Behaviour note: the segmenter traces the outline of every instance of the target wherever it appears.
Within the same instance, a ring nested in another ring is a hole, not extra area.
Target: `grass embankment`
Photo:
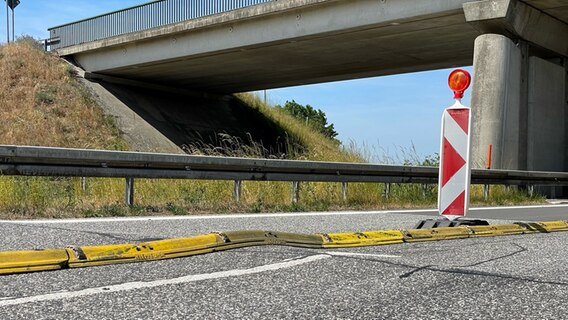
[[[83,184],[80,178],[0,177],[0,218],[78,217],[172,214],[179,215],[194,213],[296,211],[343,209],[378,209],[434,206],[436,201],[435,186],[430,186],[425,193],[420,185],[392,185],[389,199],[383,196],[384,184],[350,184],[347,203],[341,199],[341,186],[337,183],[302,183],[299,204],[291,204],[291,184],[281,182],[243,182],[241,204],[236,204],[232,197],[233,183],[222,181],[136,180],[135,207],[123,207],[124,183],[123,179],[109,179],[87,178]],[[113,119],[105,116],[87,91],[75,79],[71,68],[56,57],[37,49],[28,41],[22,41],[0,47],[0,144],[9,144],[69,147],[99,149],[128,150]],[[302,152],[293,154],[294,159],[348,162],[359,162],[363,159],[358,152],[343,150],[337,144],[281,111],[263,104],[256,96],[240,93],[239,98],[268,116],[303,145]],[[528,197],[521,193],[494,186],[489,204],[507,204],[540,201]],[[474,187],[472,195],[474,203],[483,203],[481,187]],[[243,150],[255,150],[244,147],[234,155],[243,156]]]

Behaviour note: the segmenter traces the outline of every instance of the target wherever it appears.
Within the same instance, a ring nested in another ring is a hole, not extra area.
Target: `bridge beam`
[[[482,1],[468,2],[463,5],[466,21],[483,33],[492,33],[503,34],[514,40],[521,39],[565,57],[568,56],[568,25],[565,23],[537,9],[517,0],[486,0]]]

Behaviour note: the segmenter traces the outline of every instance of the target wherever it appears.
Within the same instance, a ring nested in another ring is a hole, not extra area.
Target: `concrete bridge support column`
[[[475,167],[485,167],[487,145],[493,144],[493,168],[545,171],[568,171],[568,78],[566,72],[568,57],[568,27],[567,23],[519,0],[483,0],[467,2],[463,6],[466,20],[482,34],[475,41],[472,107],[474,116],[473,133],[473,158]],[[568,192],[563,193],[561,188],[538,189],[550,197],[568,196]]]
[[[521,41],[514,42],[506,36],[495,34],[484,34],[475,39],[474,74],[472,101],[472,107],[474,119],[473,130],[473,159],[474,167],[485,167],[488,145],[493,145],[492,168],[497,169],[510,169],[544,171],[566,171],[568,167],[567,145],[568,141],[568,115],[566,70],[564,64],[566,59],[554,59],[548,60],[535,56],[531,56],[529,44]],[[543,188],[538,191],[550,197],[559,197],[563,195],[562,188]]]
[[[524,133],[527,127],[526,118],[527,111],[526,100],[526,81],[522,78],[526,73],[526,58],[523,54],[523,49],[508,38],[497,34],[485,34],[478,37],[475,42],[472,102],[472,109],[474,120],[472,131],[472,141],[474,149],[472,155],[473,166],[481,168],[486,166],[487,160],[487,150],[489,145],[493,145],[492,166],[497,169],[526,169],[526,146],[524,142]]]

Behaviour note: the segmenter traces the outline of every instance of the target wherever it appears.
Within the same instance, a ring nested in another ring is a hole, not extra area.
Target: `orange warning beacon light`
[[[460,69],[456,69],[450,73],[448,80],[448,84],[450,88],[454,93],[454,98],[459,99],[463,98],[465,90],[467,90],[471,83],[471,75],[466,70]]]

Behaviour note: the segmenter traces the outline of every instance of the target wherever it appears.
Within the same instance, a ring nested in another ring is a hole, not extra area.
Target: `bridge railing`
[[[293,186],[293,202],[298,201],[299,182],[342,182],[342,195],[345,200],[347,196],[347,182],[366,182],[385,183],[385,194],[388,198],[389,183],[404,183],[435,184],[438,180],[438,168],[371,164],[260,159],[200,156],[148,153],[56,148],[0,145],[0,175],[27,176],[105,177],[126,179],[126,189],[125,202],[132,206],[134,199],[134,178],[168,179],[235,180],[234,196],[237,203],[240,198],[241,181],[290,181]],[[559,186],[568,185],[568,172],[549,172],[473,169],[471,183],[487,185],[491,184],[532,186],[539,185]]]
[[[125,34],[144,30],[215,14],[268,2],[274,0],[161,0],[105,14],[71,23],[50,28],[50,38],[60,38],[60,42],[51,46],[51,49],[55,49],[103,39]]]

